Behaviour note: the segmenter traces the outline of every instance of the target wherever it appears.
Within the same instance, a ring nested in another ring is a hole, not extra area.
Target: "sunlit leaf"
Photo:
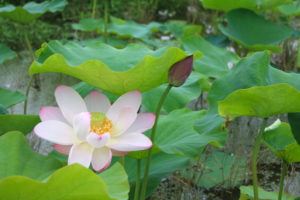
[[[0,114],[0,135],[1,135],[9,131],[19,131],[25,134],[27,134],[31,132],[36,124],[40,122],[40,120],[39,116],[35,115],[26,115],[8,114]]]
[[[11,176],[4,179],[0,180],[0,194],[2,199],[9,200],[43,200],[48,199],[71,200],[80,200],[84,199],[93,200],[112,200],[108,194],[108,190],[107,186],[103,180],[92,171],[78,164],[73,164],[75,165],[67,166],[58,170],[54,173],[48,178],[42,182],[39,182],[23,176]]]
[[[222,101],[219,102],[219,112],[221,116],[226,117],[233,119],[240,116],[255,116],[265,118],[275,115],[293,112],[300,112],[300,92],[296,89],[288,84],[283,83],[267,86],[259,86],[246,89],[237,90],[229,95]]]
[[[53,13],[58,11],[62,11],[67,4],[68,2],[65,0],[53,0],[49,1],[45,1],[41,3],[30,2],[26,3],[23,7],[21,6],[15,6],[10,4],[3,7],[0,7],[0,16],[3,16],[13,20],[17,22],[26,24],[30,23],[43,14],[47,12],[51,12]]]
[[[111,199],[118,200],[128,200],[128,196],[130,187],[129,188],[128,178],[125,170],[121,164],[117,162],[111,167],[98,175],[103,179],[107,186],[109,195]]]
[[[251,200],[254,198],[253,191],[253,187],[251,186],[241,186],[240,188],[240,192],[241,192],[239,200]],[[263,189],[259,187],[258,189],[259,195],[259,200],[277,200],[278,198],[278,193],[274,192],[270,192],[266,191]],[[283,194],[282,199],[285,200],[296,200],[296,197],[291,196],[287,194]]]
[[[277,6],[277,10],[283,14],[289,16],[299,16],[300,14],[300,5],[299,1],[295,1],[292,3],[288,4],[279,6],[278,8]]]
[[[67,74],[73,76],[101,89],[119,95],[129,91],[135,90],[146,91],[156,87],[167,82],[168,72],[169,68],[175,63],[187,56],[183,51],[175,47],[163,48],[153,51],[141,45],[135,44],[130,45],[123,49],[117,49],[102,43],[94,43],[84,47],[82,47],[75,43],[69,43],[64,45],[57,41],[53,41],[42,48],[39,52],[39,59],[31,65],[30,70],[31,74],[42,72],[58,72]]]
[[[234,9],[241,8],[245,8],[251,10],[258,11],[267,9],[278,6],[284,4],[292,2],[292,0],[245,0],[241,1],[231,0],[200,0],[205,8],[228,11]]]
[[[258,50],[256,51],[265,50],[270,50],[276,52],[280,52],[281,48],[278,44],[293,35],[293,29],[287,26],[278,25],[266,20],[261,16],[256,15],[254,12],[248,10],[242,9],[230,11],[227,15],[228,26],[219,25],[219,27],[223,34],[227,36],[231,39],[252,50]]]
[[[31,149],[26,139],[22,133],[16,131],[12,131],[5,134],[0,137],[0,180],[9,176],[25,176],[37,180],[43,180],[56,170],[63,166],[60,162],[53,158],[48,156],[44,156],[40,155],[32,150]],[[0,182],[1,187],[0,192],[2,188],[3,190],[3,185]],[[0,193],[1,197],[4,198]]]
[[[2,64],[6,61],[10,60],[16,57],[17,56],[16,52],[15,52],[5,45],[0,43],[0,64]]]
[[[289,163],[291,163],[300,162],[300,146],[295,139],[292,133],[290,125],[288,123],[282,122],[278,120],[273,123],[273,124],[266,128],[264,133],[263,134],[263,139],[267,147],[276,155],[281,159]]]
[[[26,100],[26,96],[23,94],[17,91],[12,91],[4,88],[0,88],[0,96],[1,96],[0,100],[0,104],[7,108],[8,108],[14,105],[22,102]]]

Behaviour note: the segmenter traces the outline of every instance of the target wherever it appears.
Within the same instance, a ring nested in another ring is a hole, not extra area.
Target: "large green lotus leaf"
[[[276,52],[280,52],[281,48],[278,44],[293,35],[293,29],[287,26],[278,25],[266,20],[261,16],[256,15],[254,12],[248,10],[242,9],[235,10],[230,11],[227,15],[228,26],[219,25],[220,31],[231,39],[239,43],[248,49],[260,51],[263,50],[270,50]]]
[[[300,113],[289,113],[288,116],[288,120],[290,124],[292,132],[294,136],[294,137],[298,144],[300,144],[300,122],[299,124],[300,120]]]
[[[239,200],[252,200],[254,199],[253,190],[253,186],[241,186],[240,189],[240,196]],[[259,200],[277,200],[278,198],[278,193],[274,192],[270,192],[266,191],[263,189],[259,187],[258,189],[259,195]],[[296,200],[296,197],[294,197],[284,193],[282,197],[282,200]]]
[[[266,128],[264,133],[263,134],[263,139],[267,147],[276,155],[283,160],[289,163],[291,163],[300,162],[300,146],[295,139],[291,130],[290,124],[277,120],[270,126]]]
[[[120,19],[112,17],[111,19],[111,23],[108,24],[108,32],[119,36],[125,38],[133,38],[142,39],[149,38],[152,34],[154,32],[158,31],[158,30],[161,25],[161,24],[156,22],[152,22],[148,24],[139,24],[133,21],[127,21]],[[103,19],[94,19],[86,18],[88,19],[83,19],[77,24],[72,24],[73,29],[83,31],[94,31],[103,32],[104,30],[104,23]]]
[[[15,52],[5,45],[0,43],[0,64],[2,64],[6,61],[10,60],[16,57],[17,56],[16,52]]]
[[[163,178],[172,173],[178,170],[185,168],[189,166],[189,158],[181,156],[171,155],[166,154],[162,152],[157,154],[152,157],[150,169],[149,174],[147,189],[147,196],[149,196],[156,188],[160,183]],[[136,177],[136,160],[132,158],[128,157],[126,157],[126,165],[125,167],[129,178],[129,182],[134,183],[135,183]],[[145,165],[145,161],[147,160],[143,159],[141,165],[141,172],[144,172]],[[143,177],[143,175],[141,175],[141,180]],[[131,191],[135,191],[132,188]]]
[[[104,180],[106,184],[108,189],[109,195],[113,200],[128,200],[129,189],[130,189],[128,181],[128,177],[125,170],[121,164],[117,162],[113,166],[98,175]]]
[[[223,152],[216,152],[206,155],[201,156],[200,161],[197,161],[196,165],[200,162],[202,168],[194,170],[190,169],[188,170],[184,170],[180,173],[182,177],[186,178],[187,180],[191,180],[195,181],[194,183],[201,187],[204,187],[208,189],[214,187],[232,188],[239,185],[244,182],[245,174],[248,170],[246,158],[242,157],[235,156],[235,155]]]
[[[280,83],[282,84],[278,84],[267,86],[260,86],[244,89],[238,90],[228,95],[224,100],[219,102],[219,107],[218,107],[220,115],[224,117],[228,117],[231,119],[241,116],[255,116],[265,118],[275,115],[293,112],[300,112],[300,92],[296,89],[290,85],[285,83]]]
[[[9,200],[43,200],[47,199],[56,200],[83,200],[81,199],[90,200],[114,200],[109,197],[107,185],[105,183],[102,179],[89,169],[86,168],[78,164],[73,165],[67,166],[58,170],[54,173],[46,180],[39,182],[26,177],[20,176],[11,176],[1,180],[0,183],[0,194],[2,199]]]
[[[25,134],[27,134],[29,133],[33,130],[34,126],[40,122],[40,120],[39,116],[35,115],[27,115],[7,114],[0,114],[0,135],[1,135],[9,131],[19,131]]]
[[[1,96],[0,100],[0,104],[7,108],[8,108],[14,105],[22,102],[26,100],[26,96],[23,94],[17,91],[12,91],[4,88],[0,88],[0,96]]]
[[[300,90],[300,75],[295,73],[287,73],[269,66],[269,55],[265,52],[260,52],[252,54],[252,55],[242,59],[232,68],[228,74],[215,81],[212,86],[207,98],[210,104],[210,108],[208,112],[204,117],[197,121],[195,127],[198,132],[202,134],[207,134],[211,136],[215,135],[216,136],[221,135],[225,136],[222,138],[226,139],[225,135],[226,137],[224,126],[225,119],[219,116],[217,107],[218,102],[224,99],[228,95],[236,90],[241,89],[249,88],[255,86],[259,86],[270,85],[280,83],[287,83]],[[223,145],[225,140],[219,142],[219,145]]]
[[[173,111],[171,110],[179,109],[184,107],[191,101],[195,99],[200,95],[201,91],[201,87],[199,83],[200,79],[204,76],[196,72],[192,72],[192,73],[185,83],[180,87],[173,87],[168,95],[168,96],[162,108],[162,111],[167,113]],[[168,85],[161,85],[159,87],[149,91],[143,93],[143,100],[142,105],[146,108],[148,112],[155,112],[157,104],[158,103],[160,98],[167,86]]]
[[[232,0],[200,0],[205,8],[228,11],[239,8],[243,8],[251,10],[258,11],[267,9],[278,6],[284,4],[292,2],[292,0],[244,0],[240,1]]]
[[[203,28],[202,26],[198,25],[190,25],[186,23],[188,22],[181,20],[171,20],[164,24],[159,27],[160,31],[166,34],[170,34],[174,36],[178,39],[196,35],[200,35]]]
[[[67,4],[68,2],[65,0],[53,0],[49,1],[45,1],[41,3],[30,2],[26,3],[23,7],[19,6],[15,6],[10,4],[3,7],[0,7],[0,16],[3,16],[13,20],[20,23],[26,24],[30,23],[43,14],[47,12],[51,12],[53,13],[58,11],[62,11]]]
[[[156,87],[168,81],[168,70],[173,64],[183,59],[188,55],[180,49],[175,47],[162,48],[154,51],[142,45],[136,44],[129,45],[123,49],[116,49],[103,43],[94,43],[84,47],[80,46],[75,43],[69,43],[64,45],[57,41],[53,41],[38,51],[39,56],[38,61],[34,61],[30,67],[30,73],[33,74],[41,72],[58,72],[67,74],[73,76],[99,88],[118,95],[134,90],[146,91]]]
[[[230,65],[231,67],[238,62],[238,56],[231,52],[225,49],[217,47],[213,45],[200,36],[191,36],[193,37],[182,38],[182,44],[183,48],[190,53],[194,53],[196,51],[201,51],[203,54],[203,58],[195,60],[193,66],[196,71],[206,75],[210,77],[218,78],[222,77],[230,71]]]
[[[60,162],[53,158],[49,156],[44,156],[40,155],[32,150],[23,134],[21,132],[13,131],[5,134],[0,137],[0,180],[9,176],[25,176],[37,180],[42,180],[49,176],[54,171],[63,166]],[[4,197],[1,195],[2,199]]]
[[[179,110],[175,110],[167,115],[161,115],[158,124],[157,130],[157,134],[155,139],[155,143],[159,149],[169,154],[175,154],[188,156],[193,157],[199,155],[204,147],[211,142],[215,141],[215,138],[208,135],[202,135],[197,133],[194,129],[194,122],[205,115],[205,111],[193,111],[186,109],[181,109]]]
[[[276,10],[277,10],[283,14],[289,16],[299,16],[300,14],[300,5],[299,1],[293,1],[295,2],[286,5],[282,5],[276,8]]]

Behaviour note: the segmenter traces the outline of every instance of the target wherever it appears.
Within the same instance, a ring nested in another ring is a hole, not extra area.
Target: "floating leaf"
[[[80,200],[84,199],[93,200],[114,200],[108,196],[108,190],[107,186],[103,180],[92,171],[78,164],[67,166],[58,170],[54,173],[46,180],[39,182],[26,177],[20,176],[11,176],[4,179],[0,180],[0,194],[2,199],[9,200],[43,200],[48,199],[71,200]]]
[[[253,12],[248,10],[242,9],[235,10],[231,11],[227,14],[228,27],[221,25],[219,27],[223,34],[247,48],[258,51],[265,50],[270,50],[276,52],[280,52],[281,48],[278,44],[293,35],[293,29],[287,26],[282,26],[278,25],[266,20],[262,17],[257,15]]]
[[[34,61],[30,67],[30,71],[32,74],[42,72],[61,72],[73,76],[101,89],[119,95],[134,90],[147,91],[160,85],[167,82],[168,78],[168,70],[172,65],[187,56],[183,51],[175,47],[163,48],[153,51],[141,45],[135,44],[129,45],[123,49],[117,49],[102,43],[94,43],[84,47],[82,47],[75,43],[69,43],[64,45],[57,41],[53,41],[39,50],[40,55],[38,61]]]
[[[205,155],[201,156],[201,167],[197,170],[183,170],[180,175],[189,180],[196,180],[195,184],[201,187],[204,187],[208,189],[214,187],[232,188],[236,186],[241,184],[244,180],[244,175],[248,170],[247,165],[246,158],[240,157],[230,154],[223,152],[214,152],[213,154]]]
[[[241,1],[231,0],[200,0],[205,8],[220,10],[228,11],[234,9],[241,8],[245,8],[251,10],[258,11],[267,9],[278,6],[284,4],[292,2],[292,0],[245,0]]]
[[[6,61],[10,60],[16,57],[17,56],[16,52],[15,52],[5,45],[0,43],[0,64],[2,64]]]
[[[240,188],[240,192],[241,192],[239,200],[251,200],[254,198],[253,191],[253,186],[241,186]],[[266,191],[263,189],[259,187],[258,190],[259,196],[259,200],[277,200],[278,198],[278,193],[274,192],[270,192]],[[296,197],[291,196],[287,194],[283,194],[282,199],[283,200],[296,200]]]
[[[293,87],[288,84],[283,83],[267,86],[259,86],[246,89],[237,90],[229,95],[222,101],[219,102],[219,112],[221,116],[226,117],[230,117],[230,119],[241,116],[255,116],[265,118],[275,115],[293,112],[300,112],[300,92]]]
[[[199,96],[201,91],[201,87],[199,83],[200,79],[204,77],[200,74],[195,72],[193,72],[189,78],[187,80],[185,84],[180,87],[175,88],[172,88],[162,108],[163,113],[164,112],[171,112],[172,110],[179,109],[186,106],[189,102],[195,99]],[[143,93],[143,100],[142,105],[146,108],[148,112],[155,112],[156,107],[160,97],[163,92],[167,86],[165,85],[164,85],[159,86],[159,87]]]
[[[26,139],[22,133],[16,131],[12,131],[5,134],[0,137],[0,180],[9,176],[25,176],[37,180],[42,180],[49,176],[54,171],[63,166],[60,162],[53,158],[49,156],[44,156],[40,155],[32,150],[31,149]],[[4,185],[2,185],[0,190],[0,194],[2,198],[4,198],[1,191]],[[15,192],[18,190],[14,190]]]
[[[125,170],[120,163],[116,162],[113,166],[98,175],[104,180],[105,184],[106,182],[110,198],[116,200],[128,200],[128,196],[130,187],[129,188],[128,178]]]
[[[4,88],[0,88],[0,97],[1,95],[0,104],[1,104],[7,108],[8,108],[14,105],[22,102],[26,100],[26,96],[23,94],[17,91],[12,91]]]
[[[177,170],[185,168],[189,165],[189,158],[180,156],[173,155],[169,155],[161,152],[157,154],[152,157],[150,169],[149,174],[146,196],[149,196],[155,189],[159,184],[163,178]],[[130,183],[134,183],[136,179],[136,160],[128,157],[126,160],[126,166],[125,166],[129,179]],[[143,173],[145,166],[146,160],[144,159],[141,164],[141,170]],[[142,180],[143,176],[141,176]]]
[[[0,135],[1,135],[9,131],[19,131],[25,134],[29,133],[33,130],[34,126],[40,122],[40,120],[39,116],[35,115],[24,115],[0,114]]]
[[[26,24],[30,23],[43,14],[47,12],[51,12],[53,13],[58,11],[62,11],[67,4],[67,0],[52,0],[50,1],[45,1],[41,3],[30,2],[26,3],[23,7],[19,6],[15,6],[10,4],[3,7],[0,7],[0,16],[3,16],[13,20],[20,23]]]
[[[278,120],[273,123],[273,124],[266,128],[264,133],[263,134],[263,139],[266,145],[273,153],[286,162],[291,163],[300,162],[300,146],[295,139],[292,133],[290,125],[288,123],[282,122],[278,119]]]
[[[200,36],[195,36],[191,37],[183,38],[182,42],[183,48],[190,53],[194,53],[196,51],[200,51],[203,53],[203,57],[200,59],[196,59],[194,62],[194,68],[196,71],[206,75],[210,77],[219,78],[223,76],[229,72],[230,70],[230,66],[232,67],[234,64],[238,62],[238,56],[231,52],[225,49],[220,48],[213,45]]]

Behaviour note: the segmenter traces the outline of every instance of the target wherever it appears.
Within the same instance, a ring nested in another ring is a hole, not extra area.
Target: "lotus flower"
[[[59,107],[42,107],[39,114],[42,121],[34,128],[34,132],[40,137],[51,142],[55,143],[54,148],[59,152],[68,156],[68,164],[79,163],[86,167],[92,166],[94,170],[99,171],[106,169],[110,164],[112,155],[123,155],[130,151],[135,151],[147,149],[152,146],[151,140],[141,133],[153,127],[155,119],[155,115],[151,113],[137,113],[141,103],[141,95],[139,91],[132,91],[125,94],[120,97],[111,105],[107,97],[98,91],[93,91],[83,99],[80,96],[74,89],[66,86],[58,86],[55,91],[55,97]]]

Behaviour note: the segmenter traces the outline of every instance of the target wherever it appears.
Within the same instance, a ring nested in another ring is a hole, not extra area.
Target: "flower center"
[[[92,112],[91,115],[91,121],[90,132],[97,133],[95,134],[102,135],[106,133],[110,133],[111,132],[113,128],[113,124],[112,124],[111,120],[108,119],[103,113],[99,112]]]

